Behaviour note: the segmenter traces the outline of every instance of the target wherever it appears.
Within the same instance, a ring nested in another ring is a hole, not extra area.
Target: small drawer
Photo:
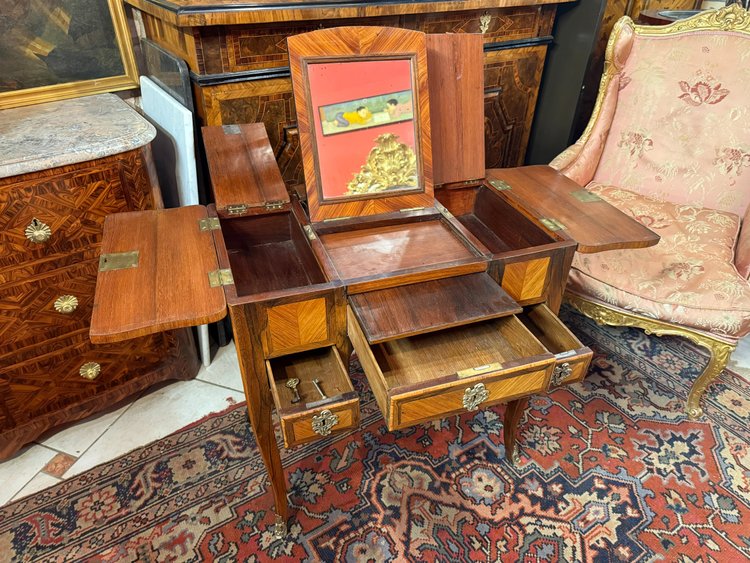
[[[273,397],[281,425],[285,446],[290,447],[327,436],[331,433],[358,427],[359,423],[359,401],[345,367],[336,348],[332,346],[266,360],[266,367]],[[301,400],[293,404],[294,392],[287,384],[294,379],[298,380],[296,388]],[[318,378],[321,389],[329,397],[323,400],[312,381]]]
[[[440,331],[383,342],[373,345],[369,344],[351,308],[348,312],[348,332],[390,431],[445,416],[474,410],[546,390],[556,359],[514,315]]]
[[[542,304],[526,308],[518,317],[523,323],[548,351],[555,355],[556,364],[550,382],[550,387],[577,382],[583,380],[588,370],[593,354],[591,350],[583,345],[578,339],[546,305]]]

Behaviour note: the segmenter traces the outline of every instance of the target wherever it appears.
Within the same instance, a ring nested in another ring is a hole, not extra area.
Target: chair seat
[[[660,235],[660,244],[646,249],[609,251],[596,254],[576,254],[568,283],[568,290],[638,314],[732,338],[738,338],[750,332],[750,283],[740,275],[734,265],[734,249],[740,226],[740,218],[733,213],[661,201],[613,186],[590,183],[587,188]]]

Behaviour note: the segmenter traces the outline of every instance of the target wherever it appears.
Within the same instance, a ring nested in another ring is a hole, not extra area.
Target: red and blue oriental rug
[[[682,410],[688,388],[707,360],[679,338],[652,338],[635,329],[600,327],[580,315],[566,312],[567,323],[595,353],[591,372],[583,383],[532,399],[520,425],[521,463],[514,467],[503,461],[502,406],[392,433],[387,431],[366,381],[357,369],[353,378],[362,398],[362,424],[358,431],[284,452],[294,516],[287,539],[273,539],[272,500],[242,405],[208,418],[159,441],[49,489],[0,508],[0,561],[372,561],[493,561],[613,561],[736,562],[750,559],[750,384],[727,371],[707,392],[704,421],[688,421]]]

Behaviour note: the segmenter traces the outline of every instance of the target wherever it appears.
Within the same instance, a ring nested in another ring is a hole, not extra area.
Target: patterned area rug
[[[688,422],[681,411],[689,384],[705,363],[705,358],[677,338],[651,338],[636,329],[603,328],[574,313],[564,313],[567,323],[596,354],[586,382],[532,399],[521,423],[521,463],[515,468],[503,461],[502,406],[394,433],[387,432],[364,376],[357,370],[354,379],[363,401],[361,430],[284,452],[294,516],[287,539],[277,540],[271,535],[272,501],[242,404],[61,484],[0,509],[0,560],[7,561],[442,561],[744,561],[750,556],[750,384],[726,372],[708,392],[705,422]]]

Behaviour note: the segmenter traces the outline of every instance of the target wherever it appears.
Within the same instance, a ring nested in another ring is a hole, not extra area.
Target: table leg
[[[506,453],[506,460],[510,463],[516,465],[520,460],[519,455],[516,447],[518,423],[522,414],[525,410],[528,402],[528,396],[526,396],[509,402],[506,408],[504,419],[504,442]]]
[[[257,444],[268,473],[274,498],[276,519],[274,533],[277,538],[286,536],[289,512],[285,477],[273,428],[272,411],[273,407],[271,391],[266,373],[262,344],[259,335],[257,310],[252,304],[234,307],[230,306],[230,312],[247,403],[249,419],[256,438]]]

